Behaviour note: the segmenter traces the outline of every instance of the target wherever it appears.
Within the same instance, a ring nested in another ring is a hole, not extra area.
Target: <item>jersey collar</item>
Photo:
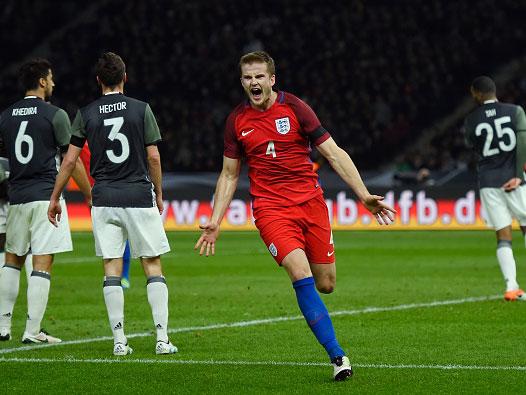
[[[104,96],[117,94],[121,94],[121,92],[115,91],[111,92],[104,93]]]
[[[24,99],[34,99],[38,98],[38,97],[34,95],[29,95],[31,96],[25,96]]]
[[[484,104],[489,104],[497,102],[499,100],[493,99],[489,100],[487,100],[482,103]]]

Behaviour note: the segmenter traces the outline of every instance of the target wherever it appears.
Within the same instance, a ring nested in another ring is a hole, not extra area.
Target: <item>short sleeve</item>
[[[154,115],[148,103],[145,108],[144,123],[145,145],[152,145],[156,144],[161,141],[161,136],[159,128]]]
[[[237,138],[235,127],[236,112],[232,112],[227,119],[224,131],[224,156],[233,159],[240,159],[242,155],[242,148]]]
[[[300,99],[295,96],[290,94],[286,94],[285,101],[293,110],[301,127],[302,132],[308,137],[312,144],[316,146],[322,143],[331,137],[329,133],[321,124],[317,116],[310,106]]]
[[[520,132],[526,132],[526,116],[524,110],[521,106],[517,106],[516,121],[516,129],[517,133]]]
[[[61,147],[68,146],[70,141],[71,135],[71,124],[69,118],[67,114],[63,109],[59,109],[53,117],[52,122],[54,130],[55,139],[57,146]]]
[[[70,144],[77,146],[77,147],[82,148],[86,140],[86,135],[85,124],[80,110],[78,110],[73,122],[72,127],[72,133],[70,141]]]

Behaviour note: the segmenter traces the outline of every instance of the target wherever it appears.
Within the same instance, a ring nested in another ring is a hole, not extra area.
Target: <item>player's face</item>
[[[45,92],[45,100],[49,99],[52,95],[53,89],[55,85],[53,78],[53,75],[51,69],[50,69],[48,74],[45,79],[44,77],[42,84]]]
[[[243,64],[241,67],[241,81],[243,88],[249,99],[252,106],[257,108],[264,109],[268,108],[268,106],[272,93],[272,87],[275,83],[275,75],[270,75],[268,71],[266,63],[258,62],[257,63]]]

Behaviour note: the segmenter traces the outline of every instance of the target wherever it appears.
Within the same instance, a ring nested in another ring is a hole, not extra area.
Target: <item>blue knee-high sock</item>
[[[293,283],[300,309],[304,316],[309,326],[319,342],[325,349],[331,360],[336,357],[345,355],[336,338],[332,322],[327,310],[316,289],[313,277],[307,277]]]
[[[131,255],[130,250],[129,241],[126,241],[125,250],[124,249],[123,260],[123,265],[122,278],[129,280],[130,260]]]

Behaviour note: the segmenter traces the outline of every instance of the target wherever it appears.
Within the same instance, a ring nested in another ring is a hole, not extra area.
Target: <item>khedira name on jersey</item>
[[[14,108],[12,112],[12,116],[19,116],[32,115],[37,114],[37,107],[27,107],[23,108]]]
[[[127,102],[124,101],[116,103],[101,105],[99,107],[99,113],[110,113],[115,111],[126,110],[126,103]]]

